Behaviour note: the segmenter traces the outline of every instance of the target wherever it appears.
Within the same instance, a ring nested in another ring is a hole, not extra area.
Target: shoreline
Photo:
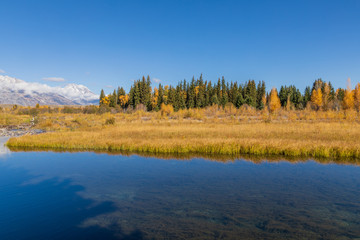
[[[68,148],[60,148],[20,147],[14,147],[5,145],[5,147],[12,152],[43,152],[66,153],[89,153],[115,155],[130,156],[135,155],[144,157],[165,159],[163,160],[172,159],[180,159],[185,161],[198,158],[217,162],[230,163],[239,160],[249,161],[255,163],[270,162],[275,163],[283,161],[294,163],[300,163],[308,161],[313,161],[320,164],[328,164],[330,163],[347,165],[348,164],[360,166],[360,158],[346,157],[312,157],[281,155],[267,155],[245,154],[235,154],[231,155],[221,154],[188,153],[178,153],[144,152],[117,150],[92,149]]]
[[[14,125],[0,126],[0,137],[19,137],[25,135],[35,135],[40,134],[46,132],[43,130],[32,128],[32,126],[31,125],[23,124],[20,125]]]

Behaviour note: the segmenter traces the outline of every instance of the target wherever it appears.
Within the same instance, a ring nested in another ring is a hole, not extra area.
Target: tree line
[[[123,87],[119,87],[110,94],[106,95],[102,89],[99,101],[100,106],[116,107],[124,109],[141,109],[149,111],[157,111],[166,106],[171,106],[176,111],[181,109],[200,108],[204,108],[208,106],[216,105],[224,107],[228,104],[232,104],[238,108],[244,105],[261,110],[267,107],[270,111],[274,111],[280,108],[300,110],[307,108],[311,108],[315,110],[331,110],[350,109],[354,108],[360,111],[360,84],[356,85],[355,89],[351,90],[349,78],[348,83],[348,87],[345,89],[339,88],[335,90],[331,83],[319,79],[315,80],[312,86],[306,87],[303,93],[293,85],[281,87],[279,92],[275,87],[268,92],[264,81],[255,82],[254,80],[249,80],[242,84],[235,82],[229,82],[223,77],[213,84],[211,81],[204,80],[202,74],[196,79],[193,77],[191,81],[182,80],[176,86],[168,85],[163,86],[160,82],[157,87],[152,88],[152,84],[149,76],[135,81],[127,94]]]

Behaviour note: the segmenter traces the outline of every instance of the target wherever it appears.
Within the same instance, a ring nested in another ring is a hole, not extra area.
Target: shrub
[[[115,118],[113,117],[106,119],[105,124],[106,125],[114,125],[115,123]]]
[[[81,108],[79,108],[66,106],[62,109],[62,113],[72,114],[73,113],[79,113],[81,112]]]
[[[171,105],[165,105],[163,102],[161,105],[161,116],[168,116],[174,112],[173,106]]]
[[[98,107],[93,105],[89,105],[91,106],[85,106],[83,109],[83,113],[86,114],[94,114],[98,112]]]

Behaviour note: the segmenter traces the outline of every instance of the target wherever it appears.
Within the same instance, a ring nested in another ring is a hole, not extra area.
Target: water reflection
[[[128,156],[87,153],[43,153],[17,152],[8,156],[6,161],[0,162],[0,239],[92,239],[240,239],[290,239],[352,239],[360,236],[360,204],[358,200],[360,196],[360,170],[357,166],[332,164],[324,165],[312,161],[296,164],[284,162],[254,164],[253,162],[242,161],[218,162],[199,159],[180,161],[172,159],[164,160],[150,157]]]
[[[179,154],[169,153],[153,153],[139,152],[139,153],[123,151],[111,151],[95,150],[91,150],[91,152],[98,154],[116,155],[129,156],[135,155],[143,157],[166,159],[189,160],[196,158],[201,158],[207,160],[221,162],[233,162],[237,160],[243,160],[250,161],[254,163],[273,162],[280,162],[287,161],[293,163],[301,163],[308,162],[309,158],[300,157],[296,157],[276,155],[253,155],[249,154],[237,155],[198,154],[189,154],[183,153]],[[360,165],[360,159],[351,157],[349,158],[344,157],[338,158],[332,158],[317,157],[310,159],[322,164],[329,164],[336,163],[334,164],[356,165]],[[81,149],[65,150],[61,149],[37,148],[32,147],[28,148],[24,147],[12,147],[9,149],[13,152],[32,152],[36,151],[43,152],[70,153],[88,152],[87,150]]]
[[[5,157],[5,156],[10,154],[10,150],[5,146],[3,145],[6,143],[9,138],[10,137],[0,137],[0,158]]]

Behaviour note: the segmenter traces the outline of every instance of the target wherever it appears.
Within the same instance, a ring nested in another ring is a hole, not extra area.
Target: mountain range
[[[93,93],[85,86],[71,83],[63,87],[52,87],[48,85],[34,82],[28,82],[8,76],[0,75],[0,104],[14,104],[26,106],[33,106],[39,103],[41,105],[83,105],[98,104],[99,95]]]

